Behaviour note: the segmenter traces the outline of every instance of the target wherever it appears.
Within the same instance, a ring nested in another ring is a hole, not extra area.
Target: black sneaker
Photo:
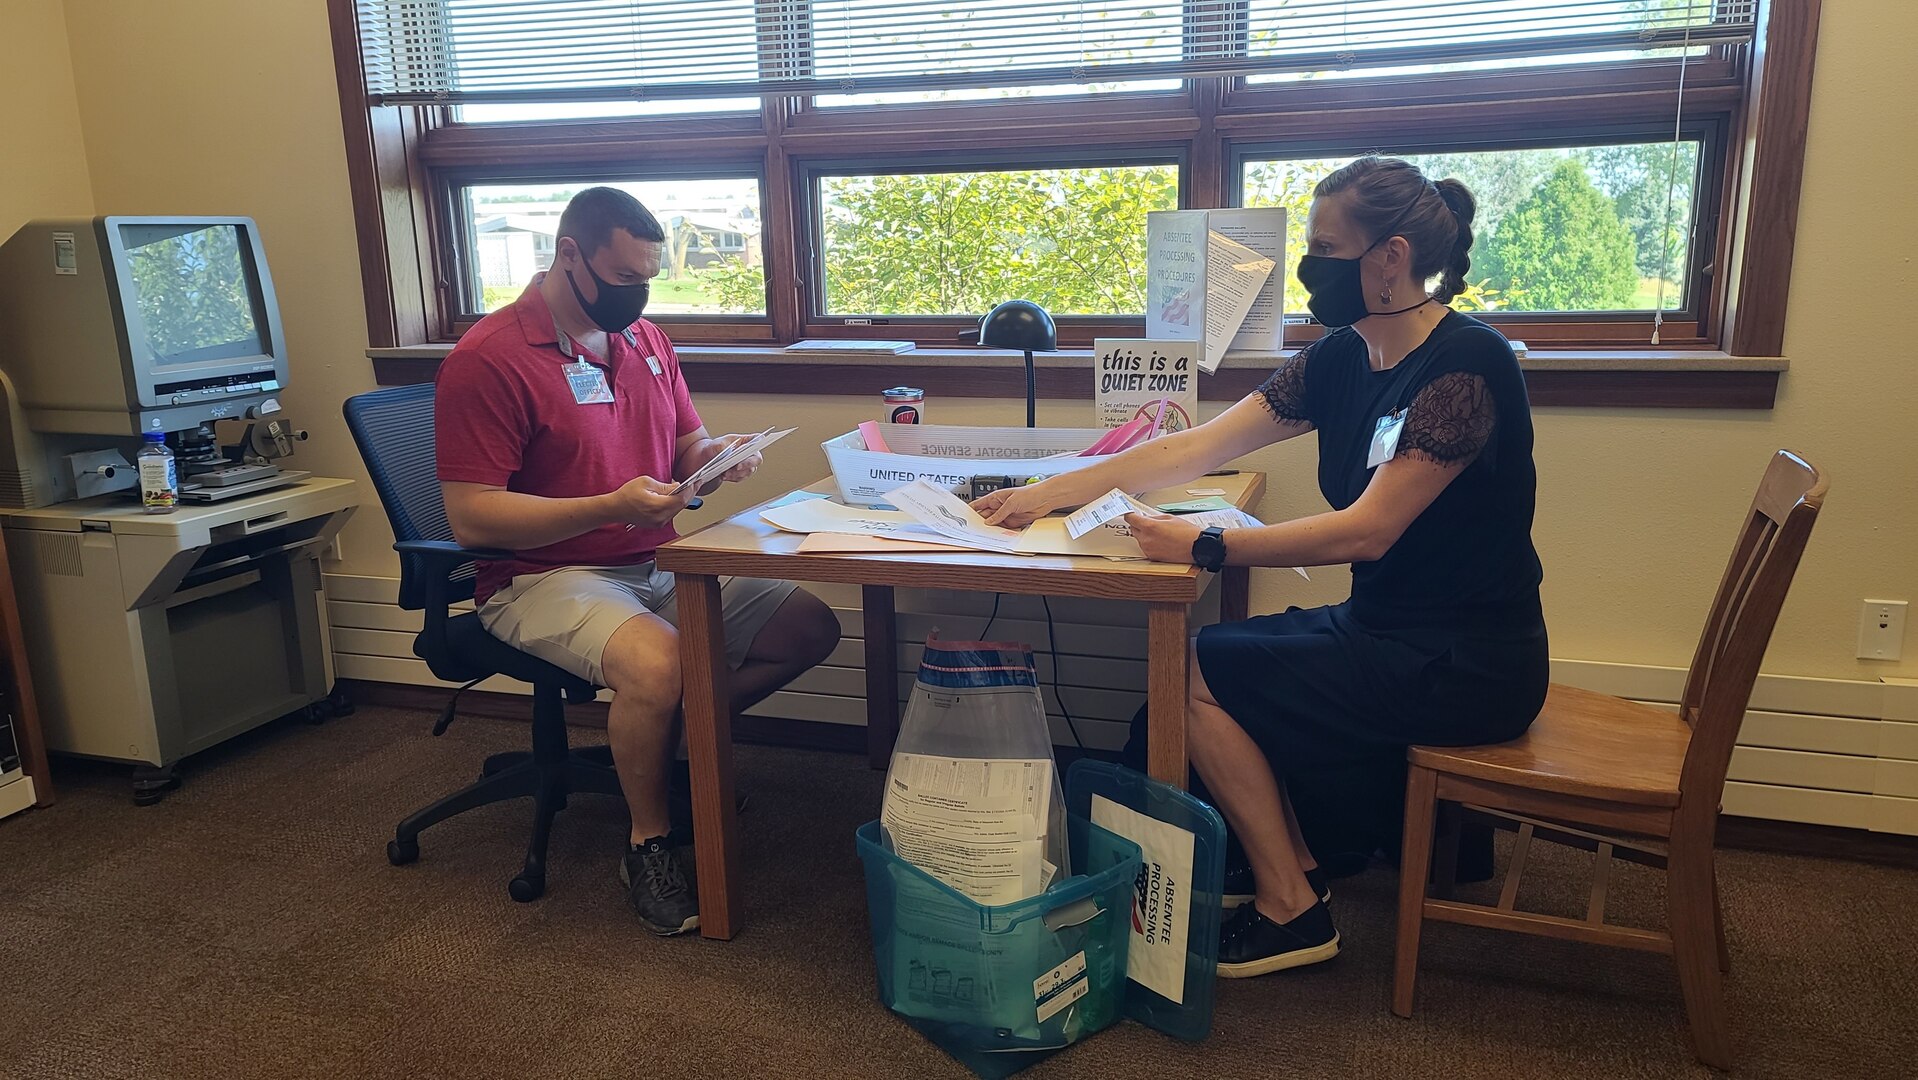
[[[1249,863],[1228,867],[1224,875],[1221,902],[1222,910],[1232,911],[1253,901],[1255,895],[1254,878]],[[1307,882],[1322,903],[1330,903],[1332,894],[1323,868],[1316,867],[1303,871]]]
[[[697,896],[678,851],[668,846],[663,838],[654,838],[642,844],[631,847],[620,863],[620,880],[626,888],[629,902],[645,926],[658,936],[670,936],[693,930],[699,926]]]
[[[1240,906],[1221,928],[1221,942],[1217,972],[1223,978],[1246,978],[1326,961],[1338,955],[1340,939],[1326,904],[1321,902],[1286,923],[1275,923],[1250,903]]]

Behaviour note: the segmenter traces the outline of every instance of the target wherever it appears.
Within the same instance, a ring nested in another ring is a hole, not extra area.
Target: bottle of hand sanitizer
[[[142,501],[146,514],[164,514],[173,512],[177,505],[179,494],[175,453],[165,444],[165,433],[160,431],[146,431],[143,437],[143,445],[137,457],[137,462]]]

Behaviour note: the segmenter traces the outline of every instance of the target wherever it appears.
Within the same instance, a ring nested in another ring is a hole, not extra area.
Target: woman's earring
[[[1381,304],[1389,305],[1392,301],[1392,292],[1389,286],[1381,288],[1380,297]]]

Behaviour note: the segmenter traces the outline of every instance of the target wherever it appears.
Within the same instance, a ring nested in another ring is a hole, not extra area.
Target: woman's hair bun
[[[1462,182],[1453,177],[1436,182],[1435,187],[1438,194],[1457,220],[1457,235],[1451,252],[1441,272],[1438,288],[1433,295],[1442,303],[1448,303],[1468,287],[1466,276],[1471,264],[1469,252],[1474,242],[1473,222],[1476,214],[1476,199]]]

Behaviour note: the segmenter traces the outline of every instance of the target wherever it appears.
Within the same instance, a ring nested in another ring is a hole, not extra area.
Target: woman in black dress
[[[1532,424],[1522,374],[1508,343],[1496,330],[1445,305],[1464,288],[1476,205],[1456,179],[1433,183],[1407,161],[1365,156],[1326,178],[1315,190],[1298,277],[1326,334],[1287,361],[1255,392],[1207,424],[1161,438],[1095,466],[987,497],[976,504],[990,521],[1017,526],[1059,508],[1089,503],[1114,487],[1136,492],[1188,482],[1250,451],[1315,430],[1319,433],[1319,486],[1332,511],[1278,524],[1217,532],[1165,514],[1133,514],[1129,522],[1146,555],[1157,561],[1273,567],[1351,563],[1353,595],[1344,603],[1207,627],[1195,639],[1187,708],[1192,764],[1245,850],[1252,880],[1226,892],[1249,892],[1223,929],[1219,973],[1241,978],[1330,959],[1340,946],[1322,877],[1305,837],[1357,833],[1383,845],[1401,812],[1405,748],[1413,743],[1467,745],[1509,740],[1528,728],[1545,699],[1548,653],[1538,590],[1542,570],[1530,537],[1535,501]]]

